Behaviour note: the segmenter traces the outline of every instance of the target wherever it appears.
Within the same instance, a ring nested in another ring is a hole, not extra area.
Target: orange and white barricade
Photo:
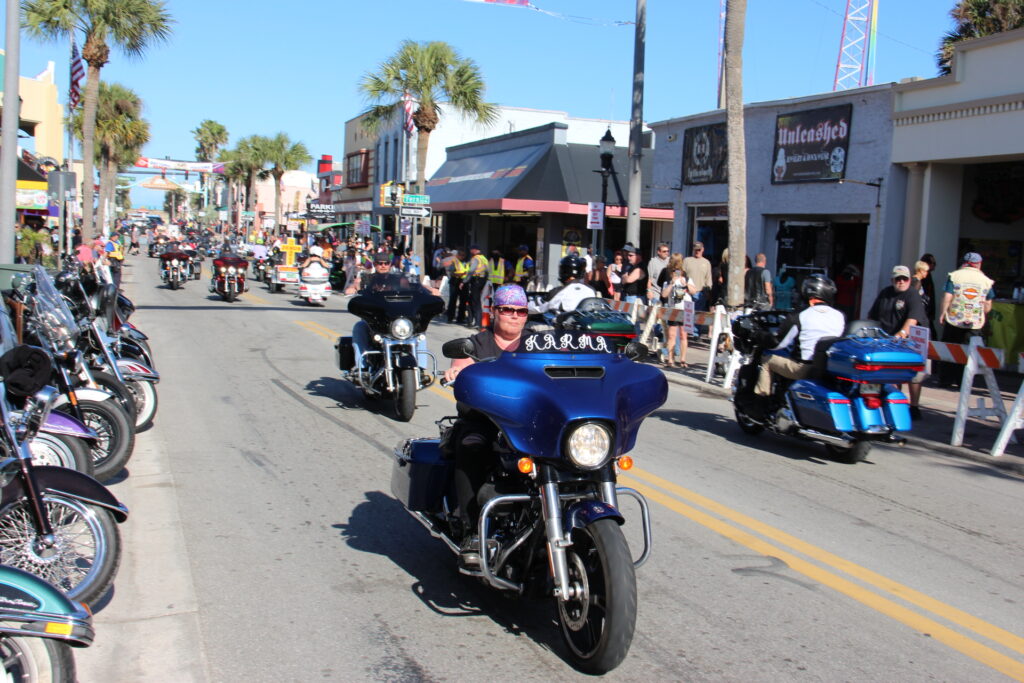
[[[714,375],[715,366],[720,363],[725,364],[725,374],[722,385],[727,388],[731,388],[734,376],[740,365],[741,355],[734,347],[732,334],[731,323],[734,317],[741,315],[743,311],[737,311],[733,314],[729,313],[723,305],[717,305],[711,314],[713,318],[709,340],[709,355],[705,378],[705,382],[710,383]],[[718,351],[719,342],[723,342],[723,349]]]
[[[933,341],[929,346],[929,359],[963,363],[964,369],[961,382],[959,399],[950,444],[954,446],[962,446],[966,420],[970,417],[988,418],[995,417],[999,423],[1008,424],[1007,415],[993,369],[1003,367],[1003,350],[998,348],[983,347],[981,337],[972,337],[968,346]],[[979,374],[984,377],[991,405],[986,405],[986,397],[978,397],[977,404],[973,409],[969,405],[974,377]],[[1011,429],[1004,440],[1002,431],[997,440],[997,446],[1002,440],[1004,449],[1006,442],[1015,441]],[[1022,401],[1018,395],[1018,402]]]

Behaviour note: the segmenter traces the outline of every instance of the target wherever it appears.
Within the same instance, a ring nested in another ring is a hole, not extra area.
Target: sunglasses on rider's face
[[[892,279],[896,282],[907,282],[911,279],[910,278],[905,276],[897,276]]]
[[[525,317],[528,313],[528,308],[520,308],[509,306],[498,306],[497,311],[503,315],[510,316]]]
[[[387,266],[391,264],[387,261],[375,261],[375,265],[379,267],[380,266]]]

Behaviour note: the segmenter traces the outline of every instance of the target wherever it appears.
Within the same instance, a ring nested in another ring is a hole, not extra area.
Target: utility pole
[[[15,244],[14,227],[16,219],[17,139],[20,116],[19,72],[20,68],[20,3],[16,0],[6,0],[6,12],[4,88],[4,104],[0,124],[2,131],[0,138],[0,263],[13,263],[15,254]]]
[[[642,187],[641,167],[643,134],[643,104],[646,16],[646,0],[637,0],[634,51],[634,63],[629,148],[630,163],[627,205],[627,221],[626,240],[640,247],[640,218]]]

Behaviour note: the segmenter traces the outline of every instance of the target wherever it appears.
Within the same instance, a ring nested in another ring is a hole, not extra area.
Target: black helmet
[[[836,293],[837,291],[836,286],[832,280],[822,275],[815,274],[805,278],[801,285],[801,295],[804,301],[809,303],[812,298],[821,300],[830,306],[834,304]]]
[[[564,283],[571,278],[579,280],[584,277],[586,270],[586,264],[585,260],[576,254],[569,254],[560,261],[559,270],[559,280]]]

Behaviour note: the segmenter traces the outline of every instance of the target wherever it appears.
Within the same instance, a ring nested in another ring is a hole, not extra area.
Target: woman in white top
[[[674,253],[658,278],[658,283],[661,287],[661,295],[666,307],[670,309],[683,309],[686,301],[692,301],[692,295],[696,293],[696,287],[693,281],[687,277],[683,269],[683,257],[681,253]],[[666,325],[667,329],[666,339],[667,355],[665,362],[665,367],[677,367],[684,368],[689,367],[685,361],[688,345],[688,335],[684,332],[679,334],[683,321],[667,321]],[[673,362],[674,353],[678,339],[680,347],[679,361]]]
[[[621,275],[620,275],[624,260],[624,256],[622,252],[618,250],[614,252],[612,263],[607,268],[607,275],[612,297],[615,301],[620,300],[621,292]]]

